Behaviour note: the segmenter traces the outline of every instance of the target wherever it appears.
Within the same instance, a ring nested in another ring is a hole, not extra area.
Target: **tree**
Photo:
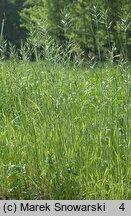
[[[35,38],[39,41],[40,37],[37,38],[37,35],[41,34],[41,40],[43,40],[42,38],[45,34],[49,36],[60,44],[64,44],[67,41],[71,40],[78,43],[85,53],[85,59],[91,52],[95,57],[95,58],[100,60],[105,59],[106,55],[110,52],[115,51],[114,55],[118,53],[122,53],[125,58],[131,54],[129,54],[130,40],[130,29],[129,25],[130,15],[130,11],[129,10],[130,4],[129,0],[124,1],[120,0],[112,1],[114,0],[92,0],[45,0],[26,0],[23,8],[20,12],[22,26],[26,28],[30,32],[35,32]]]

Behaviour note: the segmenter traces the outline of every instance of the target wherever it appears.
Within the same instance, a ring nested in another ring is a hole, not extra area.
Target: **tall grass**
[[[130,130],[129,126],[130,122],[129,116],[130,112],[130,65],[124,64],[120,64],[115,66],[107,64],[97,66],[93,68],[60,64],[51,64],[46,61],[29,62],[28,60],[18,61],[16,58],[5,62],[1,60],[0,65],[0,199],[7,197],[11,199],[131,199],[130,188]]]

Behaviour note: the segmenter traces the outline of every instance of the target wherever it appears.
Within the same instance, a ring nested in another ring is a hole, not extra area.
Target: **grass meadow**
[[[130,182],[131,178],[130,155],[130,74],[131,66],[120,62],[119,65],[103,64],[93,67],[65,65],[55,65],[47,64],[43,61],[38,61],[32,62],[24,60],[20,61],[14,59],[0,62],[0,199],[71,199],[131,199]]]

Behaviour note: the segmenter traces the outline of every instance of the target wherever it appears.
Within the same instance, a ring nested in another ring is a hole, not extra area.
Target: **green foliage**
[[[113,53],[113,58],[121,54],[121,58],[126,59],[130,56],[130,14],[129,9],[130,5],[129,1],[123,1],[119,0],[115,1],[89,1],[83,0],[75,1],[63,0],[59,1],[45,0],[46,1],[41,0],[41,1],[32,1],[26,1],[26,8],[21,12],[21,16],[23,20],[24,26],[28,29],[32,31],[36,30],[37,31],[45,32],[55,40],[61,44],[71,39],[78,43],[85,53],[85,58],[90,56],[90,54],[99,60],[103,59],[108,58],[111,52]]]
[[[70,62],[65,66],[61,63],[54,62],[51,66],[51,62],[37,61],[33,63],[26,60],[20,61],[13,59],[10,61],[0,62],[0,123],[0,198],[8,197],[10,199],[96,199],[130,199],[130,122],[129,115],[130,103],[129,99],[130,93],[130,78],[129,74],[130,68],[128,64],[120,64],[114,67],[107,64],[92,68],[82,67],[71,67]]]
[[[40,27],[42,30],[44,23],[44,19],[42,19],[42,17],[44,13],[44,7],[43,7],[44,5],[43,0],[35,1],[36,0],[32,1],[29,0],[25,2],[23,10],[20,12],[21,20],[21,26],[22,26],[26,27],[29,31],[33,31],[37,29],[37,31]]]
[[[25,199],[130,199],[130,145],[130,121],[129,117],[130,107],[130,72],[131,68],[127,61],[131,55],[130,22],[130,2],[119,0],[114,1],[110,0],[103,1],[71,0],[0,0],[0,7],[0,80],[0,184],[0,198]],[[107,60],[106,64],[97,64],[98,61]],[[118,64],[114,64],[114,60],[119,60]],[[3,61],[8,56],[9,60]]]
[[[71,40],[75,43],[79,45],[84,52],[84,56],[85,60],[88,60],[89,56],[94,56],[95,59],[100,61],[104,60],[110,56],[110,53],[112,53],[113,59],[122,58],[126,60],[130,60],[131,46],[131,41],[130,36],[131,32],[130,25],[131,16],[130,13],[130,9],[131,3],[127,0],[123,1],[121,0],[111,1],[113,0],[100,1],[92,0],[94,1],[86,0],[38,0],[21,0],[23,1],[15,0],[2,0],[0,3],[0,21],[1,27],[3,18],[5,23],[3,34],[5,39],[9,41],[18,46],[21,40],[23,40],[31,35],[35,33],[36,40],[38,40],[41,33],[41,41],[44,34],[48,35],[57,43],[64,48],[67,42]]]

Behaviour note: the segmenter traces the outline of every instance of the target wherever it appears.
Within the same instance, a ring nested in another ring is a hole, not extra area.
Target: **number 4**
[[[124,211],[125,210],[124,203],[122,203],[119,208],[120,210]]]

